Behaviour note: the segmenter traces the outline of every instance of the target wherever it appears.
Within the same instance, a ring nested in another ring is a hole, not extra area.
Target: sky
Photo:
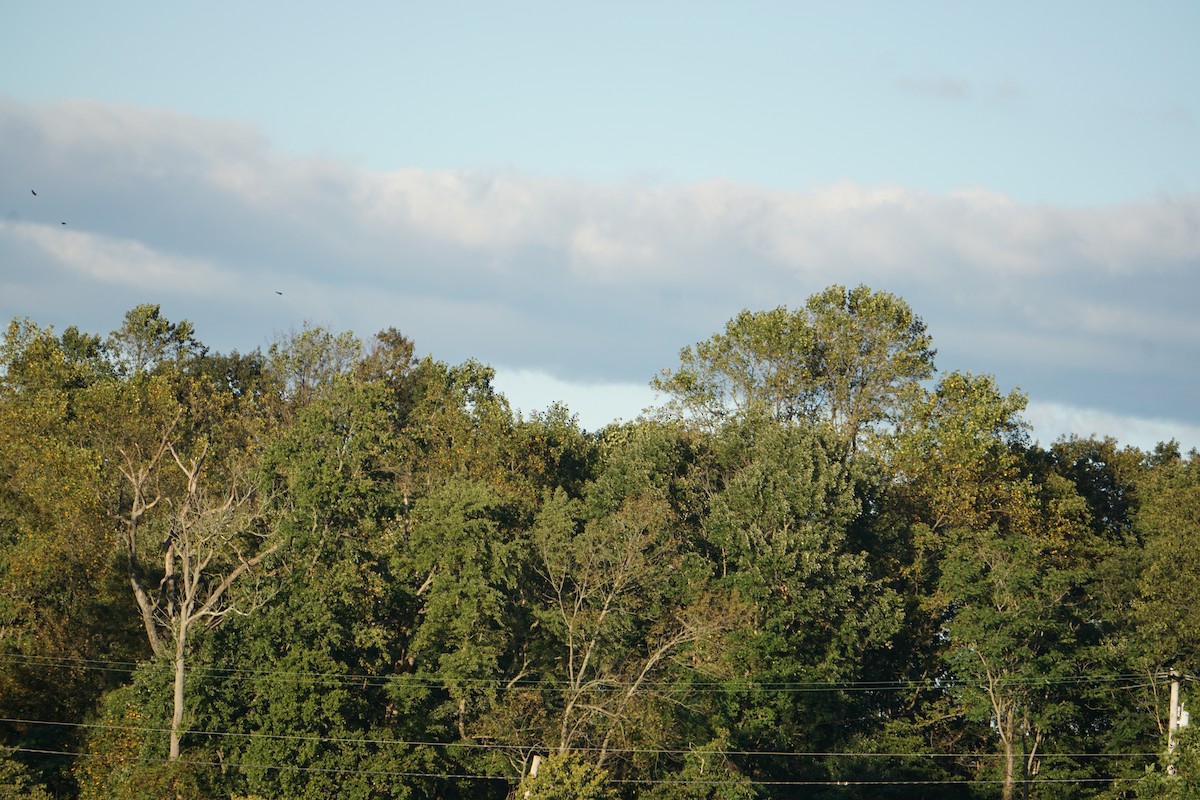
[[[863,285],[900,295],[929,326],[940,370],[985,373],[1028,396],[1027,420],[1043,445],[1065,435],[1102,435],[1143,449],[1173,438],[1187,450],[1200,443],[1200,3],[1179,2],[650,2],[234,3],[62,2],[5,4],[0,32],[0,319],[27,317],[40,325],[107,333],[138,303],[157,303],[172,321],[188,319],[210,349],[246,352],[310,324],[368,336],[393,326],[414,340],[419,352],[453,364],[473,357],[496,368],[498,388],[524,413],[563,401],[591,431],[657,403],[648,381],[678,363],[680,349],[712,336],[742,309],[795,308],[828,285]]]

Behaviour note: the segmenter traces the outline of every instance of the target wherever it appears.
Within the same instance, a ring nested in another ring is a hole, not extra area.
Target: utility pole
[[[1177,746],[1180,729],[1188,726],[1191,717],[1184,708],[1180,698],[1180,686],[1183,675],[1175,669],[1166,675],[1171,681],[1169,707],[1168,729],[1167,770],[1168,774],[1175,774],[1175,767],[1172,761]]]
[[[542,760],[541,755],[533,755],[528,777],[531,779],[536,777]],[[531,796],[531,789],[527,789],[522,797],[527,798]]]
[[[1180,676],[1178,672],[1173,671],[1168,675],[1171,681],[1170,692],[1168,726],[1168,758],[1173,754],[1176,744],[1176,739],[1179,720],[1179,708]]]

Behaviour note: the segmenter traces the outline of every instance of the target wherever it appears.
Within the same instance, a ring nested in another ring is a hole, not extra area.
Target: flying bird
[[[283,293],[280,291],[276,290],[275,293],[278,295],[282,296]]]
[[[31,189],[31,193],[35,196],[37,196],[37,192]]]

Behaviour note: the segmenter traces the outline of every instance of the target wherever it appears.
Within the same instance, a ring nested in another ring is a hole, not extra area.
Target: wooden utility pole
[[[1180,677],[1179,673],[1172,671],[1169,675],[1171,681],[1169,707],[1168,730],[1168,758],[1172,755],[1176,746],[1177,731],[1179,726],[1179,709]]]
[[[1167,770],[1169,774],[1175,774],[1175,767],[1173,761],[1175,751],[1178,745],[1180,729],[1189,726],[1189,716],[1180,697],[1180,688],[1181,682],[1184,677],[1180,672],[1173,670],[1168,675],[1171,681],[1169,706],[1168,731]]]

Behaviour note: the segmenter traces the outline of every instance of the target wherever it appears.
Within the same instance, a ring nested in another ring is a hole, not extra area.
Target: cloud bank
[[[252,129],[219,120],[89,102],[28,105],[0,97],[0,314],[106,332],[137,302],[160,302],[169,317],[192,319],[203,339],[219,349],[251,349],[306,320],[366,335],[393,324],[441,359],[473,358],[578,384],[643,385],[661,368],[674,365],[680,348],[710,336],[740,309],[795,305],[830,283],[862,284],[899,293],[926,319],[939,351],[939,368],[993,373],[1005,387],[1018,386],[1039,403],[1199,425],[1200,324],[1194,312],[1200,300],[1200,196],[1151,197],[1116,207],[1025,206],[983,188],[937,196],[898,186],[834,185],[786,192],[732,182],[599,184],[512,172],[401,170],[379,174],[336,159],[284,157]]]

